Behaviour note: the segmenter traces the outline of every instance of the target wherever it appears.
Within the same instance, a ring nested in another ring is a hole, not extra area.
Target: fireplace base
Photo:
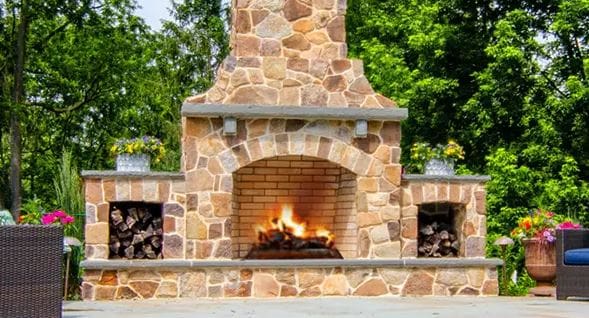
[[[495,296],[499,293],[496,267],[502,263],[497,259],[409,259],[387,260],[344,260],[326,259],[322,260],[251,260],[217,261],[166,260],[144,261],[115,260],[105,261],[84,261],[82,265],[85,269],[82,297],[86,300],[148,299],[159,298],[235,298],[319,297],[330,296],[439,296],[462,295]]]

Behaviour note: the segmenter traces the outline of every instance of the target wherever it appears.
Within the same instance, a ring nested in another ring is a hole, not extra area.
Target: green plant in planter
[[[110,153],[114,156],[124,154],[145,154],[149,155],[154,162],[157,163],[164,157],[165,153],[165,149],[163,143],[157,138],[150,136],[144,136],[140,138],[129,138],[131,139],[123,138],[119,139],[111,146]]]
[[[410,162],[409,166],[413,171],[423,172],[425,168],[425,165],[429,160],[436,159],[444,161],[454,162],[455,160],[464,159],[464,152],[463,147],[453,140],[449,140],[446,145],[438,144],[433,147],[428,142],[417,142],[412,145],[411,150]]]

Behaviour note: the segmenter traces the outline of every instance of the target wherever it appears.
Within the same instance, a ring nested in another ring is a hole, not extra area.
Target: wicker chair
[[[0,317],[21,318],[35,318],[39,317],[62,318],[62,298],[63,294],[62,275],[63,240],[63,229],[58,226],[43,226],[8,225],[0,227]]]
[[[565,252],[574,249],[589,249],[589,229],[580,229],[578,230],[557,230],[557,268],[556,289],[557,299],[562,300],[572,296],[579,297],[589,297],[589,262],[585,265],[578,264],[574,265],[570,264],[565,258]],[[567,259],[572,255],[569,253]]]

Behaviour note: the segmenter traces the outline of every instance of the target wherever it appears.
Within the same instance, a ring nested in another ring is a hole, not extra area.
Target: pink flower
[[[68,215],[62,218],[61,219],[61,223],[64,224],[69,224],[74,222],[74,217]]]
[[[54,223],[57,219],[53,214],[46,214],[41,217],[41,223],[44,225],[46,225]]]
[[[557,224],[557,229],[577,229],[581,228],[580,224],[573,223],[572,221],[566,221],[562,223],[558,225]]]
[[[67,215],[64,211],[60,210],[57,210],[51,213],[56,217],[61,218],[68,216]]]

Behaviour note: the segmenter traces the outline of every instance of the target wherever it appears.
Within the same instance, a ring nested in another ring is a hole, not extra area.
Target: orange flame
[[[266,225],[256,225],[256,233],[266,233],[270,230],[277,230],[282,232],[286,231],[291,232],[294,236],[302,238],[308,238],[313,236],[318,237],[323,237],[328,239],[327,243],[331,243],[335,239],[335,235],[325,228],[323,227],[319,227],[312,231],[308,231],[306,222],[296,222],[297,218],[291,205],[283,205],[281,209],[280,217],[271,217]]]

